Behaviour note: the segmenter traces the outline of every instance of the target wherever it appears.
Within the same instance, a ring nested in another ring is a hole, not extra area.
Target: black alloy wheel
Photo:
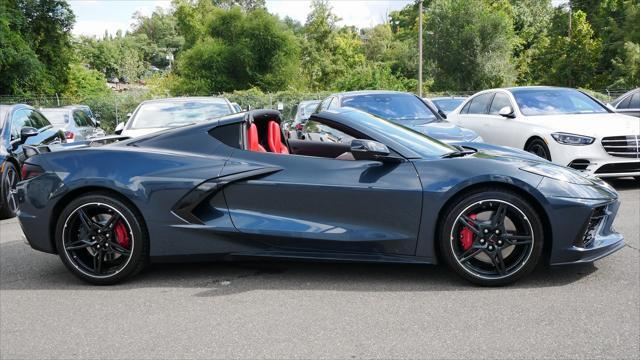
[[[538,156],[547,160],[552,161],[550,151],[548,147],[544,141],[540,139],[533,139],[527,146],[525,150]]]
[[[113,284],[140,271],[145,266],[148,255],[148,237],[140,217],[123,202],[111,196],[104,194],[93,194],[83,196],[71,202],[63,211],[58,221],[56,233],[56,245],[60,256],[64,264],[77,276],[86,281],[100,285]]]
[[[542,225],[536,212],[526,201],[516,194],[506,191],[499,190],[477,192],[466,197],[452,208],[446,219],[441,236],[440,249],[446,261],[459,275],[476,284],[487,286],[505,285],[514,282],[533,270],[541,254],[543,242]]]
[[[8,161],[4,163],[2,174],[0,176],[0,194],[2,197],[2,205],[0,208],[0,219],[5,219],[15,217],[17,210],[17,203],[14,192],[16,185],[20,179],[19,173],[16,168],[12,163]]]

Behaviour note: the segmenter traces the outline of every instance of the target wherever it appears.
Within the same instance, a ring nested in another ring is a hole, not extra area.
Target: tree
[[[208,16],[206,22],[206,34],[196,42],[193,47],[184,51],[177,60],[177,68],[180,79],[176,92],[207,94],[258,87],[266,91],[275,91],[287,87],[296,78],[298,51],[294,36],[276,17],[260,9],[247,13],[235,6],[232,10],[214,9]]]
[[[433,90],[475,90],[514,84],[516,76],[516,71],[512,60],[515,38],[512,21],[503,9],[492,7],[483,0],[434,0],[428,8],[426,23],[426,56],[432,65]]]

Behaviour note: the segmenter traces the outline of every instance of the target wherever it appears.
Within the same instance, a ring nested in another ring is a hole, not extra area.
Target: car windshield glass
[[[445,112],[450,112],[457,108],[464,100],[465,99],[436,99],[431,101],[440,109]]]
[[[136,113],[131,126],[132,129],[156,128],[167,128],[205,121],[232,113],[231,108],[223,101],[218,102],[204,101],[179,101],[181,102],[150,103],[142,105]]]
[[[604,107],[586,95],[579,91],[570,89],[516,89],[511,90],[520,109],[523,115],[528,116],[562,114],[579,114],[606,113],[607,111]]]
[[[418,98],[410,94],[372,94],[345,96],[342,101],[342,106],[355,108],[366,112],[387,120],[400,122],[404,121],[421,120],[428,122],[433,122],[438,120],[431,110]]]
[[[311,103],[305,104],[302,110],[302,114],[300,115],[304,116],[309,117],[309,115],[313,113],[317,107],[319,103],[320,102],[315,102]]]
[[[54,111],[41,110],[41,113],[54,125],[65,125],[67,124],[69,119],[69,115],[67,111],[63,111],[53,110]]]
[[[345,114],[353,120],[364,125],[364,127],[384,136],[390,138],[394,141],[415,152],[426,158],[439,157],[443,155],[457,150],[456,148],[394,122],[385,120],[359,111],[352,111]]]

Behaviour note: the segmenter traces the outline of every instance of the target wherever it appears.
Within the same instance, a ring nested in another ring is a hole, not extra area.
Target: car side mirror
[[[439,109],[438,108],[438,112],[440,116],[444,119],[447,119],[447,115],[443,110]]]
[[[38,135],[38,130],[32,127],[23,127],[20,132],[20,141],[21,143],[25,143],[28,138],[34,136]]]
[[[387,146],[381,143],[371,140],[355,139],[351,141],[350,149],[351,153],[356,160],[384,161],[392,158],[389,156],[390,152]]]
[[[123,122],[119,122],[121,123],[118,123],[114,131],[115,134],[120,135],[124,129],[125,123]]]
[[[513,109],[510,107],[512,106],[506,106],[502,108],[501,108],[498,113],[501,116],[508,118],[515,118],[515,115]]]
[[[126,116],[128,118],[130,118],[132,115],[132,113],[127,113]]]

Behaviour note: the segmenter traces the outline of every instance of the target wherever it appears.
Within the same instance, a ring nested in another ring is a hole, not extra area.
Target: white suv
[[[516,87],[512,88],[486,90],[473,95],[447,116],[448,120],[462,127],[474,130],[487,142],[526,150],[559,164],[594,174],[600,177],[618,177],[633,176],[640,180],[640,119],[615,113],[598,101],[576,89],[549,87]]]

